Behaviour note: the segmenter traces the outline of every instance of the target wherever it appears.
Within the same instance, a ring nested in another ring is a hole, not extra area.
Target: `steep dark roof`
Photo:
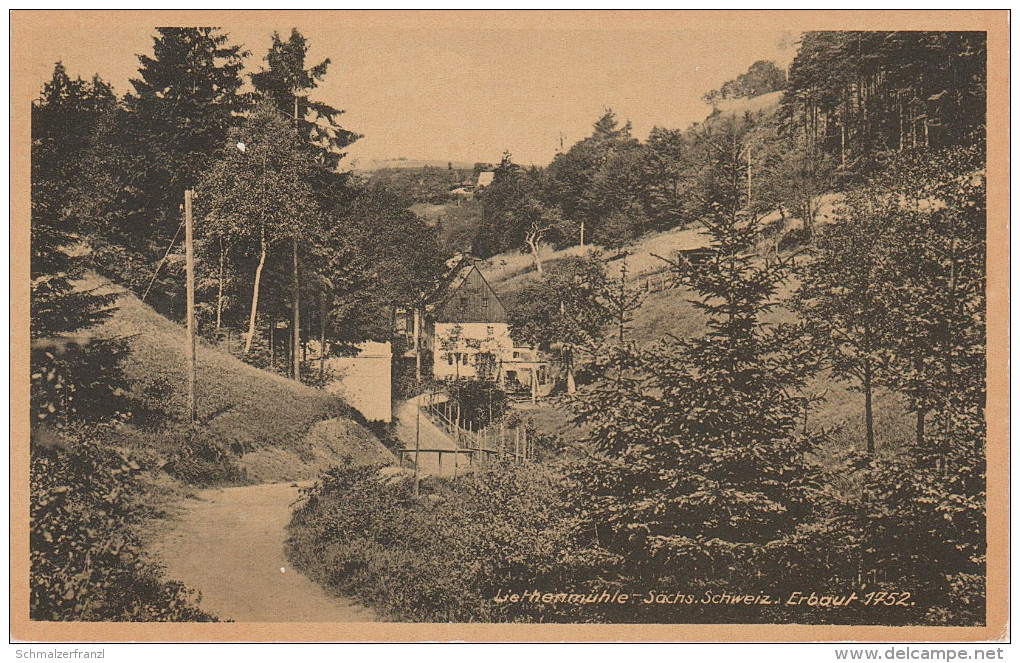
[[[465,261],[453,275],[445,289],[443,298],[434,313],[435,322],[458,323],[507,323],[507,317],[505,308],[495,292],[474,264]]]

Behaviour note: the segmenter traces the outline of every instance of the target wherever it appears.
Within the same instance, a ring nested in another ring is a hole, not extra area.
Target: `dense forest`
[[[387,618],[423,621],[761,622],[976,625],[985,621],[985,144],[986,58],[984,33],[816,32],[804,34],[788,73],[764,61],[705,95],[707,119],[688,128],[654,127],[643,141],[610,109],[595,121],[591,135],[560,151],[546,167],[522,167],[508,151],[465,211],[430,222],[414,209],[451,204],[448,191],[477,173],[438,168],[360,176],[342,169],[346,149],[360,137],[342,126],[343,111],[314,97],[331,64],[306,62],[308,44],[299,32],[273,36],[259,71],[245,72],[246,53],[222,31],[209,28],[162,28],[123,97],[100,78],[73,80],[59,62],[32,108],[32,616],[40,619],[211,620],[146,560],[130,526],[147,513],[138,475],[153,467],[188,486],[247,482],[234,461],[251,443],[200,422],[173,423],[155,406],[168,400],[170,378],[125,372],[128,336],[92,336],[116,307],[114,283],[175,322],[185,316],[184,205],[194,199],[198,329],[206,344],[292,379],[261,373],[251,386],[317,381],[301,350],[316,340],[343,354],[362,340],[390,340],[392,309],[431,302],[453,248],[463,239],[482,258],[517,250],[533,255],[535,276],[515,297],[508,315],[515,334],[562,365],[565,385],[555,399],[578,433],[570,439],[534,430],[540,463],[490,466],[456,482],[340,465],[327,471],[295,512],[287,549],[297,568],[333,591],[356,594]],[[652,346],[633,343],[630,327],[646,296],[606,264],[648,233],[699,227],[711,240],[699,260],[663,254],[663,266],[705,322],[695,335],[666,334]],[[861,433],[807,423],[825,394],[811,391],[819,381],[843,385],[858,397]],[[502,593],[539,588],[589,595],[647,592],[649,602],[578,607],[568,601],[525,606],[493,600]],[[794,590],[858,597],[853,604],[745,606],[701,597],[790,594]],[[309,393],[286,404],[302,426],[350,412]],[[875,400],[895,401],[912,423],[876,442]],[[597,246],[554,265],[543,264],[542,247]],[[257,438],[286,437],[275,412],[254,418]]]
[[[325,477],[293,522],[292,554],[309,574],[337,590],[360,593],[393,618],[429,621],[762,622],[971,625],[984,623],[985,569],[985,49],[983,33],[805,33],[787,78],[760,64],[705,100],[767,100],[753,112],[713,110],[705,121],[687,129],[654,128],[644,142],[610,111],[596,121],[591,135],[563,151],[546,168],[521,168],[505,153],[491,186],[478,194],[484,211],[474,248],[482,256],[517,250],[534,255],[534,277],[518,288],[508,308],[514,334],[558,358],[567,379],[557,404],[572,418],[572,434],[547,433],[540,464],[484,470],[459,484],[429,481],[410,507],[398,506],[413,492],[410,484],[380,482],[367,473],[335,471]],[[565,253],[544,265],[538,246],[591,243],[618,257],[642,234],[689,226],[703,229],[710,241],[700,259],[662,255],[677,284],[672,297],[689,299],[700,321],[692,334],[667,333],[652,345],[634,343],[630,327],[649,296],[627,280],[626,263],[609,273],[605,253]],[[809,424],[826,407],[828,384],[849,388],[861,426]],[[549,602],[502,603],[492,598],[535,589],[551,591]],[[878,432],[878,401],[913,422]],[[603,594],[630,594],[639,604],[598,603]],[[796,591],[813,598],[812,608],[784,604]],[[780,601],[741,605],[743,595]]]
[[[914,149],[934,149],[973,144],[983,138],[986,79],[983,33],[862,32],[815,32],[804,35],[788,78],[771,63],[756,63],[745,73],[705,97],[710,102],[775,94],[775,102],[755,111],[722,113],[717,107],[706,121],[685,129],[654,127],[643,142],[610,110],[595,122],[592,134],[558,154],[548,167],[526,169],[515,165],[510,154],[505,154],[493,187],[483,193],[484,216],[474,246],[476,254],[487,256],[513,249],[529,250],[529,236],[560,246],[578,244],[583,226],[586,242],[614,247],[650,231],[689,225],[704,215],[704,202],[698,200],[702,177],[715,159],[730,122],[737,123],[742,155],[745,205],[756,210],[774,210],[807,220],[810,232],[821,194],[860,184],[884,167],[890,156]]]
[[[87,81],[71,77],[59,61],[32,107],[32,363],[33,617],[49,619],[208,619],[189,602],[185,588],[162,582],[154,569],[139,562],[139,544],[129,528],[152,510],[138,504],[148,489],[139,488],[139,468],[191,484],[244,480],[234,462],[247,449],[236,432],[223,436],[207,429],[210,412],[195,426],[174,415],[178,376],[169,364],[159,374],[137,373],[137,339],[102,326],[114,314],[121,287],[173,321],[185,316],[185,205],[193,201],[197,329],[206,344],[234,354],[249,364],[315,384],[322,372],[307,369],[303,350],[313,338],[340,355],[365,339],[390,340],[392,307],[417,303],[432,286],[444,263],[435,234],[395,193],[342,171],[345,148],[360,138],[341,124],[342,110],[316,100],[313,92],[327,74],[331,62],[306,63],[307,42],[296,29],[288,36],[273,34],[258,71],[244,71],[246,52],[223,31],[211,28],[160,28],[154,32],[151,53],[141,56],[129,91],[120,96],[98,75]],[[266,431],[319,409],[325,417],[337,408],[307,396],[308,404],[273,407],[256,417]],[[254,403],[277,387],[267,386],[248,395]],[[160,360],[162,347],[144,361]]]

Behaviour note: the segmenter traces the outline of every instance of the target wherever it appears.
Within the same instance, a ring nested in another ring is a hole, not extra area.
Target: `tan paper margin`
[[[63,642],[417,642],[421,641],[628,642],[813,642],[826,641],[893,642],[1001,642],[1008,639],[1009,577],[1009,13],[1004,10],[958,11],[470,11],[272,11],[274,18],[292,19],[296,25],[309,19],[341,21],[345,30],[377,28],[567,29],[696,30],[715,32],[751,25],[800,32],[813,29],[972,30],[988,32],[988,264],[987,268],[988,396],[988,524],[987,626],[979,627],[806,626],[802,625],[602,625],[365,623],[361,624],[269,623],[222,624],[76,623],[35,622],[28,619],[29,521],[29,327],[30,105],[44,82],[30,76],[34,58],[33,27],[45,23],[66,25],[68,31],[132,24],[142,31],[165,25],[257,25],[268,18],[265,11],[85,11],[19,10],[10,12],[11,358],[11,508],[10,531],[11,579],[11,640],[20,641]]]

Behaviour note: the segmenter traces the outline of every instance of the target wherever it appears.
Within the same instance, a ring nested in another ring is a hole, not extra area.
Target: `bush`
[[[593,575],[587,556],[574,545],[575,522],[565,504],[562,475],[540,465],[498,466],[466,476],[455,483],[426,478],[416,497],[411,475],[382,477],[377,468],[333,468],[306,494],[307,500],[296,511],[290,527],[289,556],[295,566],[321,584],[337,592],[355,594],[388,618],[407,621],[587,621],[600,619],[598,610],[570,608],[561,605],[496,603],[497,592],[538,590],[580,590]]]
[[[460,404],[460,411],[461,425],[466,428],[469,424],[476,430],[500,419],[506,412],[508,405],[507,395],[496,383],[488,381],[468,379],[463,379],[448,383],[446,388],[452,400]]]
[[[182,428],[152,433],[149,436],[162,451],[165,463],[162,469],[175,478],[193,486],[203,487],[247,483],[247,478],[244,472],[237,464],[237,459],[245,450],[240,448],[228,449],[220,441],[197,427]]]
[[[41,428],[33,441],[31,465],[31,541],[30,610],[31,619],[53,621],[214,621],[213,617],[197,607],[189,592],[180,583],[163,581],[159,569],[141,557],[141,545],[131,529],[141,516],[136,506],[136,475],[144,468],[134,459],[94,441],[96,429],[59,434]]]
[[[91,342],[80,343],[64,339],[34,341],[31,353],[31,405],[34,423],[59,421],[65,423],[75,420],[98,420],[119,415],[131,406],[124,396],[124,381],[120,368],[120,359],[126,351],[125,341],[118,339],[97,339]]]

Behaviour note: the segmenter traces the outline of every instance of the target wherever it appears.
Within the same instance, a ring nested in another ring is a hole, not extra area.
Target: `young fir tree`
[[[677,276],[698,294],[695,304],[709,315],[705,335],[694,339],[672,338],[644,351],[623,347],[602,363],[608,377],[584,393],[577,401],[579,420],[590,427],[588,460],[580,464],[576,477],[591,501],[586,507],[596,547],[616,555],[621,573],[647,579],[683,578],[687,586],[720,583],[729,588],[765,585],[790,577],[789,557],[795,555],[797,529],[814,518],[818,471],[808,456],[818,440],[801,429],[802,401],[793,394],[812,366],[794,333],[773,328],[761,318],[776,302],[777,289],[789,273],[787,263],[765,261],[751,252],[758,235],[754,224],[741,215],[739,137],[719,136],[717,170],[708,180],[717,186],[706,194],[716,198],[703,221],[712,238],[714,257],[702,266],[675,264]]]

